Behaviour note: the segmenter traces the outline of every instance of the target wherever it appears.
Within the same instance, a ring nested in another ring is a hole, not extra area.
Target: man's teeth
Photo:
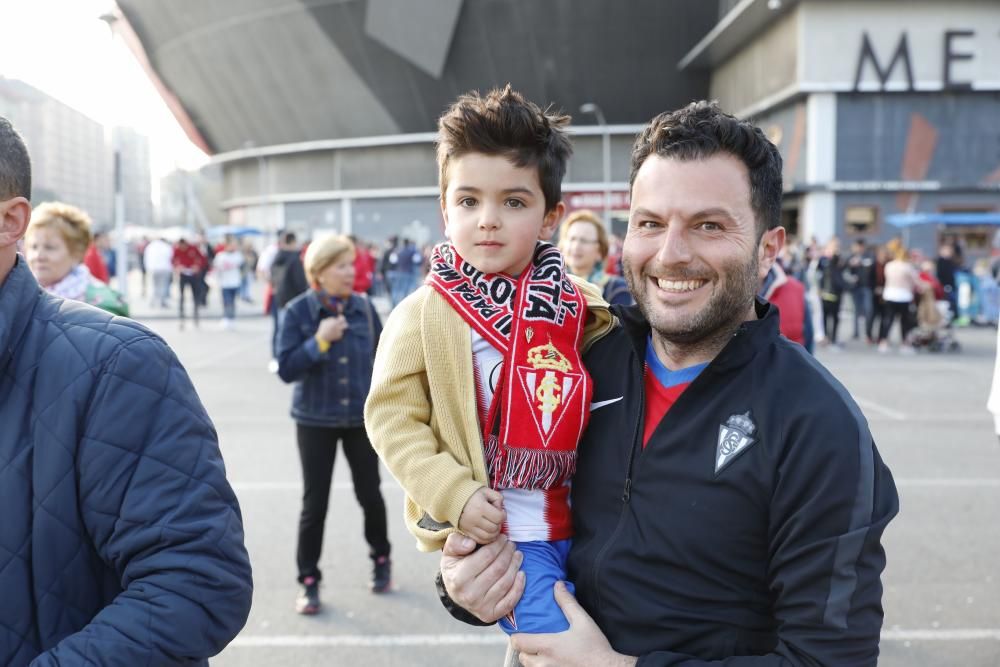
[[[699,288],[706,283],[704,280],[692,280],[678,281],[661,279],[657,279],[657,281],[659,288],[666,291],[683,292],[692,291]]]

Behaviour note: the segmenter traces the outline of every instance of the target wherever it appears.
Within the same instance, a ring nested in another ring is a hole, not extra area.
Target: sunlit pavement
[[[175,319],[153,319],[148,323],[169,341],[189,370],[219,432],[229,475],[241,500],[257,588],[252,613],[243,634],[212,663],[219,666],[326,665],[499,665],[504,651],[500,630],[472,628],[452,620],[438,604],[432,583],[438,557],[417,552],[401,521],[402,494],[393,480],[383,473],[383,487],[390,513],[395,591],[378,597],[367,592],[369,565],[362,536],[361,518],[342,459],[338,460],[323,558],[325,612],[314,618],[298,617],[292,609],[296,594],[294,550],[300,483],[293,424],[288,415],[291,389],[267,372],[270,320],[257,315],[239,320],[234,331],[222,331],[213,320],[180,332]],[[868,418],[880,450],[898,482],[902,511],[885,534],[889,565],[884,577],[886,615],[880,664],[886,667],[994,667],[1000,663],[1000,535],[996,516],[1000,503],[1000,449],[985,407],[993,367],[995,332],[989,329],[963,329],[958,334],[964,349],[956,354],[881,355],[864,344],[848,341],[845,351],[819,350],[818,357],[855,396]]]

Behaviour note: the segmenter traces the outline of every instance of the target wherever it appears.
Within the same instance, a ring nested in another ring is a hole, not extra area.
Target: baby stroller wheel
[[[952,340],[948,346],[948,350],[952,352],[956,352],[960,351],[961,347],[960,342]]]

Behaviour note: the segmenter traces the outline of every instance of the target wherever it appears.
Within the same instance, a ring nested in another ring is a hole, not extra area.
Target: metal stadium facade
[[[428,241],[441,236],[433,141],[436,118],[459,93],[510,83],[540,105],[551,104],[574,116],[574,155],[563,187],[569,208],[607,208],[618,231],[627,210],[628,153],[636,131],[655,114],[709,96],[737,115],[754,118],[780,147],[786,162],[786,227],[803,236],[862,235],[877,241],[897,234],[900,215],[997,212],[1000,189],[1000,85],[994,64],[1000,61],[1000,5],[993,0],[872,0],[627,0],[212,0],[119,0],[119,29],[161,89],[188,135],[222,166],[224,177],[223,205],[231,221],[268,228],[332,229],[378,240],[397,233]],[[948,229],[981,246],[992,228],[960,226]],[[930,245],[942,232],[942,226],[917,225],[914,238]]]

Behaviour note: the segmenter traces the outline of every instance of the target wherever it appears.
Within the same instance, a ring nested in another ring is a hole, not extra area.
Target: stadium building
[[[912,244],[932,249],[944,234],[957,234],[969,252],[987,252],[1000,212],[1000,8],[996,0],[719,0],[632,0],[625,2],[589,0],[219,0],[209,3],[120,0],[117,28],[157,82],[187,133],[223,169],[223,206],[231,222],[269,228],[334,229],[377,241],[398,233],[424,242],[441,237],[433,141],[436,118],[459,93],[510,83],[540,105],[550,103],[574,116],[575,152],[564,186],[568,207],[606,209],[618,231],[627,213],[628,152],[636,131],[655,114],[703,97],[717,98],[728,111],[754,119],[779,146],[785,159],[786,194],[784,223],[801,238],[856,237],[879,241],[904,233]]]

